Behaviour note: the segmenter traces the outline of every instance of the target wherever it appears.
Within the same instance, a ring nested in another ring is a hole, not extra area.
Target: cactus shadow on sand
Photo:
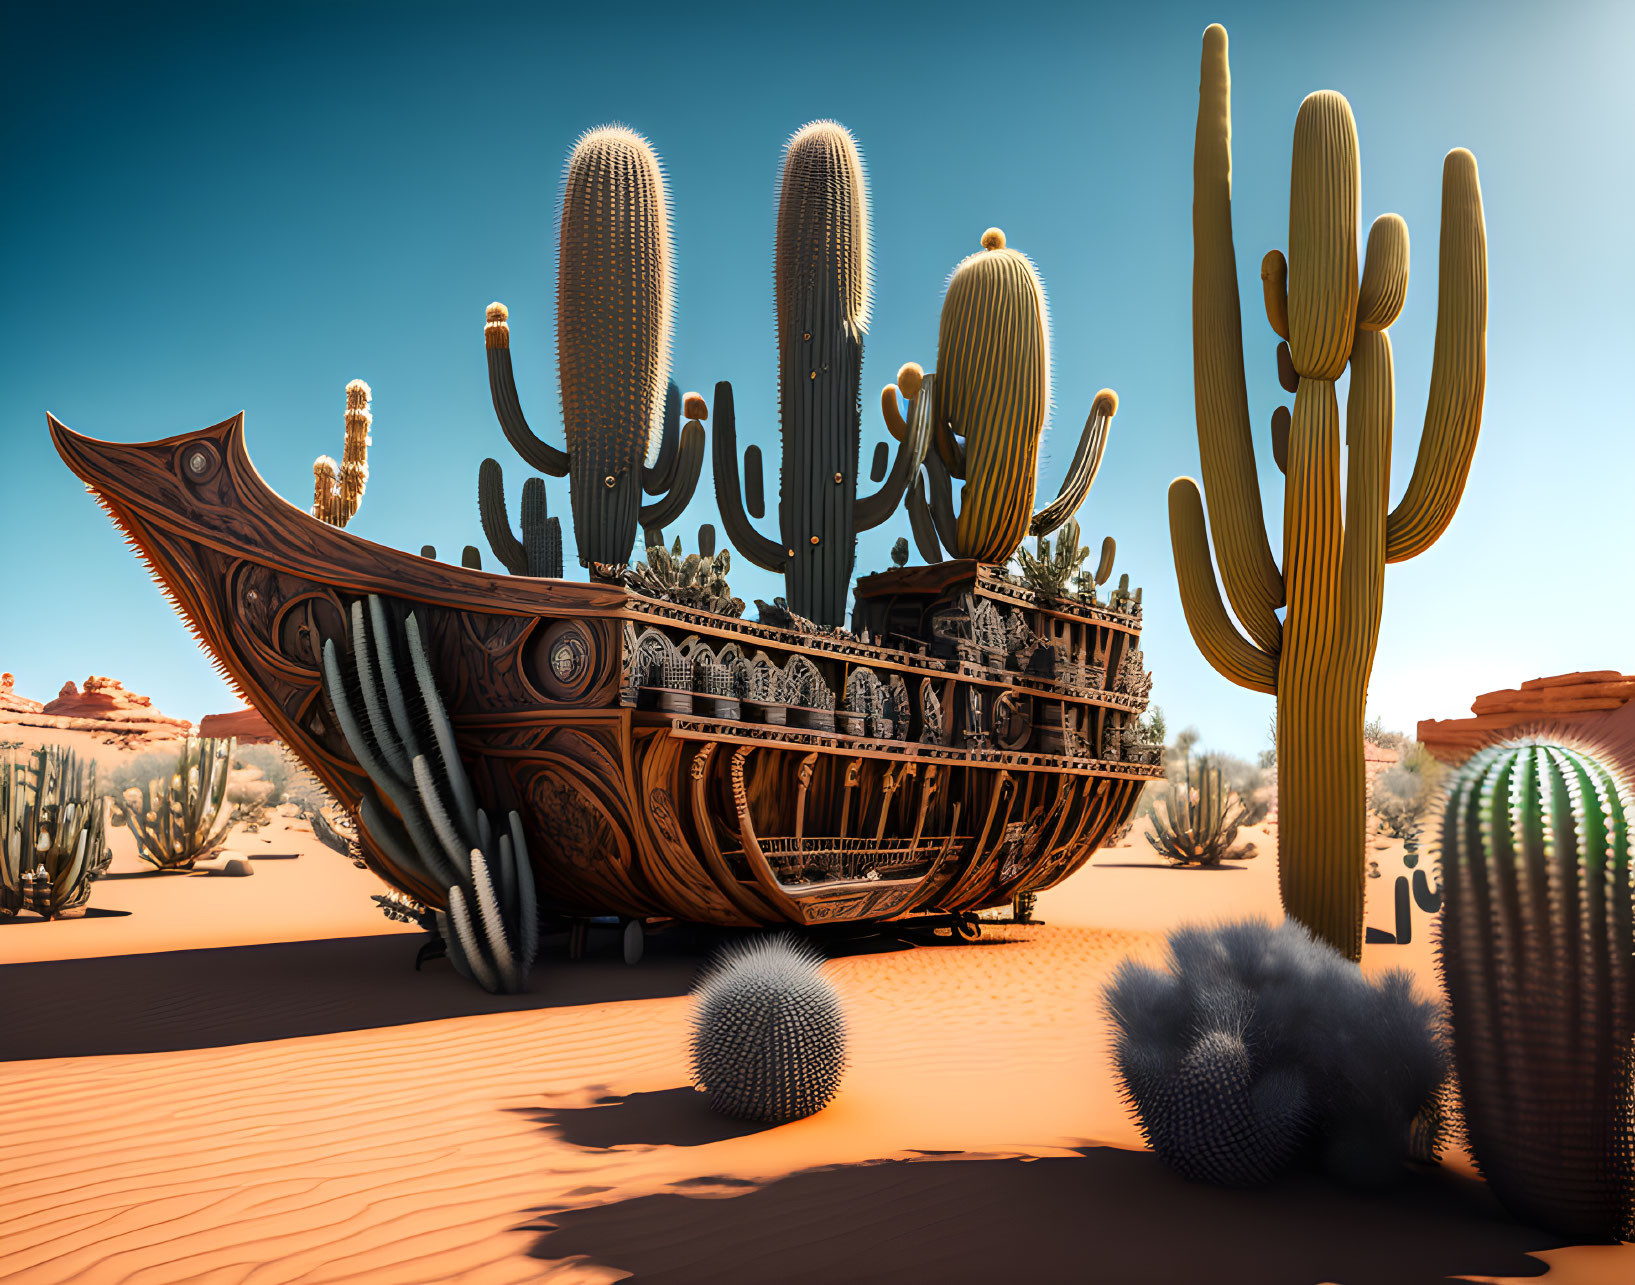
[[[1417,1170],[1392,1192],[1363,1197],[1315,1177],[1290,1178],[1259,1192],[1232,1191],[1186,1182],[1149,1153],[1087,1147],[1075,1158],[892,1161],[808,1170],[727,1199],[664,1193],[571,1210],[539,1210],[525,1229],[540,1232],[532,1256],[620,1269],[651,1285],[777,1280],[788,1283],[1020,1280],[1138,1283],[1177,1281],[1301,1285],[1324,1279],[1358,1285],[1438,1285],[1451,1276],[1542,1277],[1546,1264],[1528,1255],[1564,1244],[1547,1233],[1509,1221],[1480,1183],[1442,1171]]]
[[[589,1107],[567,1108],[522,1108],[523,1113],[557,1132],[562,1140],[576,1147],[599,1149],[633,1146],[693,1147],[759,1132],[776,1126],[721,1116],[709,1111],[705,1096],[688,1085],[675,1088],[602,1097]]]

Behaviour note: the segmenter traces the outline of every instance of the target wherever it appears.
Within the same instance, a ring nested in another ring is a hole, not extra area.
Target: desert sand
[[[1246,830],[1261,855],[1211,871],[1167,868],[1137,833],[1038,901],[1039,926],[990,926],[978,943],[911,946],[889,934],[827,940],[831,974],[849,1005],[852,1063],[837,1101],[817,1117],[771,1129],[715,1118],[687,1084],[687,993],[709,945],[680,932],[655,935],[641,964],[625,967],[608,933],[577,963],[551,938],[528,995],[494,998],[457,979],[444,960],[413,970],[418,930],[385,920],[368,900],[378,883],[285,815],[260,834],[230,840],[256,863],[254,878],[142,875],[125,849],[81,922],[0,924],[0,1091],[8,1105],[6,1199],[0,1205],[0,1279],[18,1282],[769,1282],[1065,1281],[1400,1285],[1456,1279],[1635,1280],[1635,1246],[1565,1248],[1545,1233],[1507,1221],[1457,1151],[1388,1194],[1360,1196],[1313,1177],[1263,1191],[1229,1192],[1183,1182],[1148,1154],[1113,1085],[1098,992],[1125,954],[1158,955],[1163,930],[1179,921],[1278,911],[1273,836]],[[1368,947],[1366,968],[1408,967],[1433,985],[1429,921],[1418,914],[1412,945]],[[1402,845],[1380,840],[1367,922],[1389,930]]]

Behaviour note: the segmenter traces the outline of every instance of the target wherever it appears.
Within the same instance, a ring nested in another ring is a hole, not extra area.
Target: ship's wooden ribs
[[[709,771],[717,749],[716,743],[705,742],[694,757],[691,766],[694,828],[700,839],[702,857],[707,871],[734,906],[758,923],[777,922],[783,918],[766,898],[747,888],[732,872],[723,854],[714,828],[712,804],[708,796]]]
[[[758,746],[741,746],[734,753],[730,767],[730,783],[740,829],[740,843],[758,887],[768,901],[789,921],[796,924],[803,924],[807,920],[797,901],[788,894],[774,872],[757,839],[750,807],[746,779],[746,765],[748,757]]]
[[[815,751],[802,756],[797,772],[798,782],[794,835],[796,856],[804,857],[804,829],[807,798],[813,772],[818,756]]]

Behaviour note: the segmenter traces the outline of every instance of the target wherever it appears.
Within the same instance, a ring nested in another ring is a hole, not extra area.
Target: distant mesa
[[[199,725],[199,736],[223,738],[234,737],[241,744],[257,744],[277,742],[278,735],[258,711],[248,707],[239,710],[204,716]]]
[[[1596,736],[1612,731],[1613,717],[1635,698],[1635,676],[1608,670],[1578,672],[1529,680],[1515,688],[1486,693],[1473,700],[1471,718],[1420,721],[1417,737],[1437,759],[1450,763],[1460,762],[1482,746],[1505,738],[1511,731],[1518,735],[1540,722]]]
[[[189,720],[167,717],[154,708],[149,697],[128,691],[120,681],[103,676],[88,676],[82,689],[72,681],[65,683],[54,700],[43,704],[15,693],[13,674],[0,675],[0,722],[61,730],[98,732],[156,740],[188,735],[193,730]]]

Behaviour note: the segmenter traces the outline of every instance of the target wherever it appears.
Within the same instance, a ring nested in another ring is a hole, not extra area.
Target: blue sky
[[[1434,331],[1440,168],[1449,147],[1469,146],[1480,163],[1490,251],[1489,375],[1483,433],[1460,514],[1432,551],[1388,570],[1384,624],[1369,705],[1394,727],[1463,713],[1475,693],[1566,669],[1635,668],[1635,610],[1629,590],[1635,414],[1630,408],[1634,100],[1623,80],[1635,5],[1458,3],[1127,5],[526,6],[469,5],[8,6],[0,28],[0,141],[8,183],[0,216],[0,548],[0,665],[40,698],[90,673],[112,673],[171,713],[193,718],[236,703],[110,524],[49,448],[45,411],[94,436],[143,441],[246,413],[251,457],[276,490],[309,504],[311,459],[340,452],[344,383],[361,376],[376,392],[371,479],[353,531],[399,548],[481,546],[474,482],[483,455],[501,459],[514,497],[523,472],[489,408],[481,334],[484,305],[496,297],[511,306],[518,385],[534,426],[559,444],[553,343],[554,209],[562,159],[581,130],[616,118],[649,135],[669,173],[678,269],[674,377],[685,390],[734,381],[742,438],[762,443],[775,489],[777,444],[771,253],[779,147],[806,120],[833,116],[858,135],[870,173],[876,291],[865,355],[865,464],[881,430],[875,394],[906,359],[933,366],[942,285],[992,224],[1036,261],[1052,301],[1055,410],[1043,476],[1053,494],[1095,389],[1112,385],[1123,399],[1102,473],[1081,515],[1087,543],[1118,537],[1118,569],[1146,588],[1146,655],[1171,726],[1197,724],[1207,746],[1247,753],[1263,747],[1272,702],[1219,679],[1197,653],[1180,618],[1164,498],[1173,476],[1198,473],[1189,333],[1191,160],[1201,31],[1221,20],[1232,37],[1236,235],[1263,489],[1277,549],[1282,498],[1264,427],[1281,396],[1257,285],[1260,255],[1287,242],[1289,141],[1300,98],[1319,87],[1344,92],[1360,125],[1363,220],[1394,210],[1410,224],[1414,266],[1405,314],[1393,329],[1398,387],[1394,497],[1407,482],[1424,407]],[[859,569],[884,565],[902,517],[862,537]],[[733,587],[746,598],[780,592],[778,582],[739,559]],[[705,485],[672,534],[717,519]],[[552,512],[568,512],[566,481],[550,481]]]

